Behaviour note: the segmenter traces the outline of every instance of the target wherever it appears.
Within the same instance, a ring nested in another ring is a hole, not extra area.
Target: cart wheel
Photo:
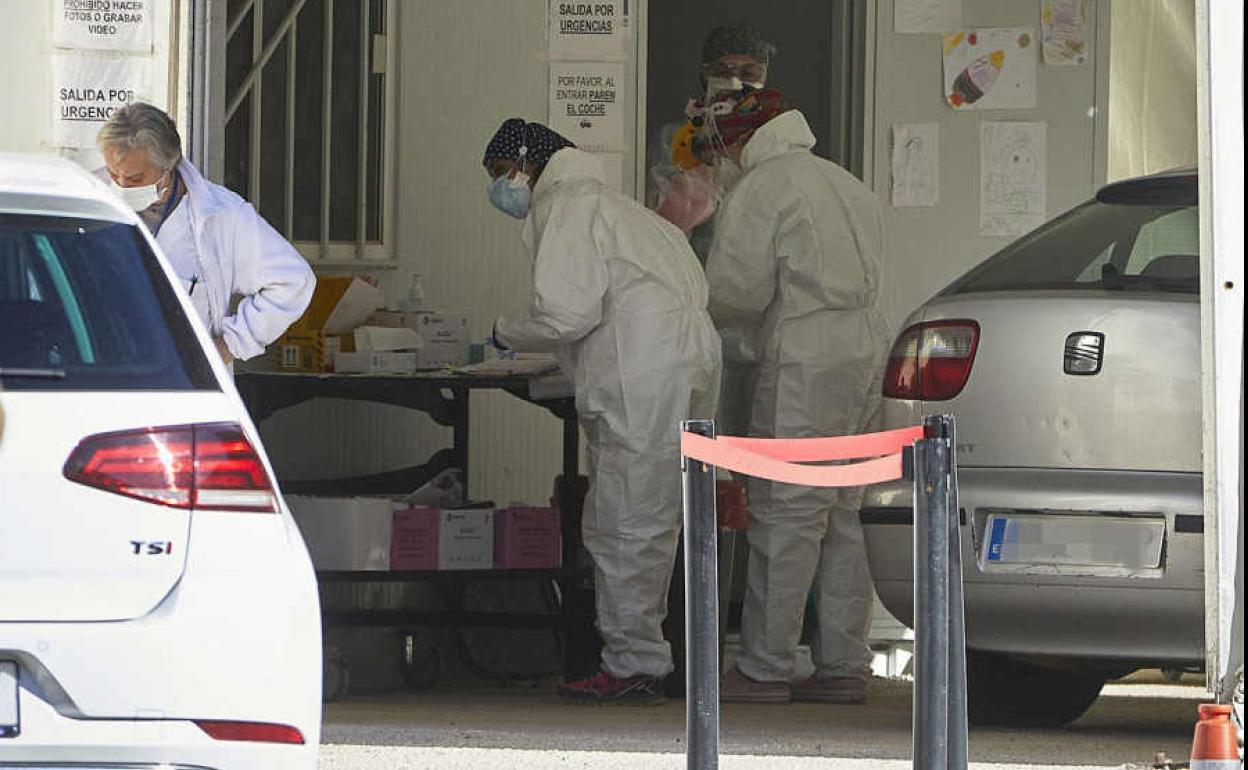
[[[323,678],[322,701],[326,703],[338,701],[347,695],[350,684],[350,662],[348,656],[337,648],[332,646],[325,649],[323,655]]]
[[[403,679],[408,686],[416,690],[422,690],[431,687],[440,676],[442,665],[440,649],[429,640],[421,636],[406,634],[402,637],[403,645],[400,671]]]

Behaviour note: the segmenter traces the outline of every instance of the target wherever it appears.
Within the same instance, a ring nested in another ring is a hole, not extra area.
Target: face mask
[[[527,217],[529,211],[531,196],[531,191],[529,187],[529,176],[522,171],[518,171],[511,177],[505,174],[499,176],[490,182],[487,189],[490,202],[499,210],[517,219],[523,219]]]
[[[735,76],[730,77],[711,77],[707,79],[706,100],[709,101],[721,92],[744,92],[760,90],[765,86],[762,82],[755,82],[743,81]]]
[[[135,212],[146,210],[160,199],[161,194],[156,183],[134,187],[123,187],[113,182],[113,189],[125,202]]]

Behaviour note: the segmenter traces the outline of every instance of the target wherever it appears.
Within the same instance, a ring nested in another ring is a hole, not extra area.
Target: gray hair
[[[117,109],[100,130],[97,136],[97,144],[101,150],[112,148],[126,154],[137,149],[144,151],[151,162],[165,170],[172,169],[182,157],[181,139],[174,120],[161,109],[142,102],[134,102]]]

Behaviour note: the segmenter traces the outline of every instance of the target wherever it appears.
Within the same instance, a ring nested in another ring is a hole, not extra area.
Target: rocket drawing
[[[952,91],[948,96],[949,103],[956,108],[977,102],[990,90],[1000,74],[1004,64],[1005,52],[1001,50],[996,50],[979,57],[972,62],[957,76],[952,86]]]

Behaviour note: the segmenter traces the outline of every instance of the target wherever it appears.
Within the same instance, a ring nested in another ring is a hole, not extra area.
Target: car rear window
[[[1158,195],[1116,195],[1111,202],[1095,200],[1074,209],[1009,246],[974,269],[945,290],[944,295],[998,291],[1054,289],[1129,291],[1160,291],[1199,294],[1200,287],[1199,226],[1198,208],[1190,203],[1195,185],[1193,180],[1191,196],[1171,196],[1173,203]]]
[[[134,225],[92,219],[0,213],[0,388],[12,390],[213,390],[220,388],[168,280],[147,243]]]

